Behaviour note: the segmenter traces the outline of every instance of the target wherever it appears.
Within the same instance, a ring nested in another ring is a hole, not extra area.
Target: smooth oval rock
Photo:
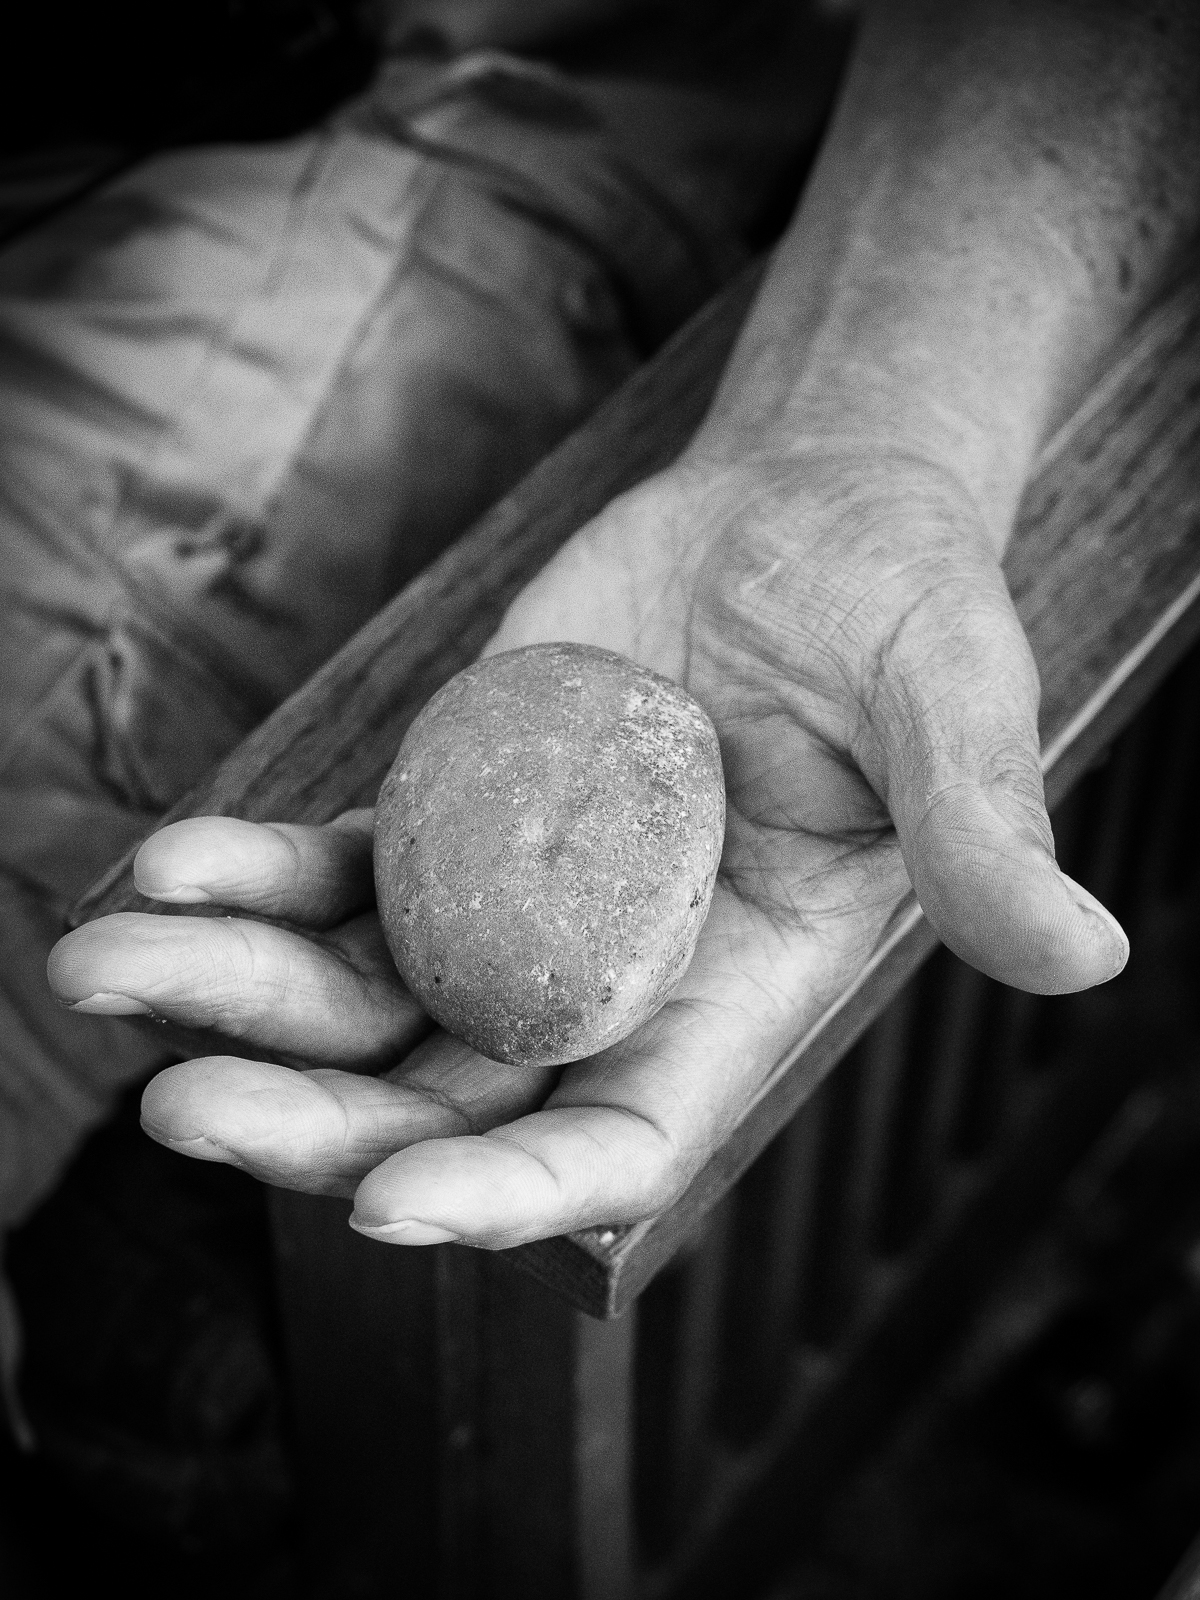
[[[434,1018],[485,1056],[503,1062],[544,1065],[573,1061],[611,1046],[651,1016],[665,1001],[691,959],[711,899],[723,844],[726,799],[717,736],[704,710],[678,686],[612,652],[555,642],[483,658],[446,683],[414,720],[380,792],[375,822],[375,871],[379,909],[387,942],[405,983]]]

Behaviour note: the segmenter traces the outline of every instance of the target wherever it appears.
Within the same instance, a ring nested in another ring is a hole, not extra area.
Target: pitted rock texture
[[[404,981],[436,1021],[491,1059],[522,1064],[558,1064],[594,1054],[622,1038],[659,1009],[687,967],[709,907],[724,841],[724,781],[716,733],[703,709],[679,687],[615,654],[573,643],[535,645],[482,660],[457,675],[432,698],[411,726],[380,792],[375,825],[375,871],[379,908],[387,941]]]

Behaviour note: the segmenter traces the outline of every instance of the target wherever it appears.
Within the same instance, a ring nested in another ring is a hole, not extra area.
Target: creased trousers
[[[440,65],[391,59],[368,91],[310,134],[273,144],[182,149],[149,157],[8,245],[0,255],[0,1236],[30,1213],[122,1089],[159,1065],[162,1047],[119,1020],[75,1016],[54,1004],[43,964],[75,898],[282,698],[573,426],[728,275],[745,253],[734,235],[696,207],[694,173],[676,196],[647,181],[616,136],[552,69],[487,52]]]

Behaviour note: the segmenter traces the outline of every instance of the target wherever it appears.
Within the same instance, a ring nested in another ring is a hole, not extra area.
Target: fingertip
[[[212,903],[214,896],[206,885],[227,872],[231,841],[236,847],[238,831],[253,829],[253,825],[224,817],[197,817],[183,819],[160,829],[145,840],[135,855],[133,866],[134,887],[145,897],[167,903],[190,904]]]
[[[491,1141],[472,1135],[425,1139],[398,1151],[366,1173],[355,1192],[353,1217],[356,1231],[393,1242],[422,1242],[414,1227],[437,1230],[448,1238],[473,1240],[495,1229],[498,1222],[508,1219],[511,1197],[506,1192],[506,1151],[493,1149]]]
[[[104,918],[71,930],[60,938],[49,951],[46,966],[47,982],[56,999],[66,1006],[76,1006],[99,994],[127,991],[130,985],[109,981],[105,966],[112,942],[124,935],[129,917],[137,914],[119,913],[110,918]]]
[[[80,994],[72,994],[69,974],[72,962],[70,942],[74,940],[78,930],[72,930],[56,941],[48,953],[45,970],[47,983],[55,998],[66,1005],[84,996]]]
[[[162,1011],[161,978],[177,942],[181,924],[188,919],[165,918],[145,912],[119,912],[94,920],[68,932],[49,951],[46,970],[48,984],[58,1001],[76,1009],[92,1009],[104,1014],[136,1014],[132,1008],[138,1005],[155,1013]],[[124,1000],[130,1010],[113,1011],[119,1000]]]
[[[1100,985],[1116,977],[1128,960],[1129,943],[1122,927],[1100,902],[1059,870],[1052,859],[1038,849],[1017,853],[1007,850],[977,861],[975,872],[921,896],[930,920],[947,946],[971,965],[1000,982],[1031,993],[1050,995],[1074,993]]]
[[[1008,785],[956,783],[925,807],[920,826],[908,837],[905,858],[921,906],[944,943],[969,964],[998,981],[1029,992],[1049,995],[1076,992],[1108,982],[1124,968],[1130,943],[1118,921],[1096,897],[1064,873],[1055,861],[1049,822],[1028,784],[1021,793]]]
[[[203,889],[191,884],[179,884],[159,887],[148,884],[139,883],[135,875],[135,888],[146,897],[160,902],[178,904],[214,904],[214,896]]]
[[[205,1057],[174,1064],[156,1075],[143,1092],[140,1115],[144,1129],[160,1142],[176,1147],[207,1142],[226,1150],[228,1160],[239,1145],[269,1136],[279,1129],[291,1101],[302,1091],[303,1077],[287,1067],[235,1057]]]
[[[404,1219],[376,1226],[361,1219],[356,1212],[349,1218],[349,1226],[361,1235],[377,1242],[409,1246],[422,1246],[459,1241],[461,1236],[446,1228],[421,1222],[413,1219]]]
[[[172,1144],[205,1136],[195,1124],[193,1101],[208,1062],[192,1060],[175,1064],[159,1072],[144,1088],[140,1105],[140,1118],[143,1129],[160,1143]]]
[[[227,816],[192,817],[167,826],[146,840],[134,859],[134,886],[151,900],[182,905],[211,903],[324,926],[337,922],[370,904],[373,896],[372,855],[373,813],[368,809],[346,812],[325,826],[272,822],[258,823]]]
[[[437,1147],[454,1142],[447,1140],[430,1140],[393,1154],[364,1176],[354,1194],[353,1224],[357,1231],[380,1234],[396,1224],[410,1219],[416,1206],[425,1211],[432,1199],[436,1216],[436,1192],[431,1196],[419,1170],[438,1160]]]
[[[1109,965],[1109,969],[1105,977],[1098,980],[1102,982],[1118,975],[1127,964],[1130,952],[1129,938],[1122,925],[1103,903],[1069,875],[1059,869],[1059,875],[1068,893],[1085,917],[1093,919],[1097,925],[1094,936]]]
[[[177,1139],[166,1136],[143,1121],[142,1130],[154,1141],[178,1154],[184,1155],[190,1158],[213,1163],[230,1165],[241,1170],[245,1170],[243,1164],[234,1153],[225,1147],[202,1136],[186,1139]]]

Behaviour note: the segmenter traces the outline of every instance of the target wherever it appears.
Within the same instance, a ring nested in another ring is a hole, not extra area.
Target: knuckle
[[[260,892],[270,895],[285,891],[304,877],[307,863],[305,850],[296,835],[299,830],[285,824],[265,824],[265,831],[270,837],[274,847],[262,851],[258,864],[261,877]]]
[[[224,920],[210,929],[197,953],[197,989],[207,1000],[212,1022],[233,1029],[267,998],[278,998],[287,986],[269,962],[264,962],[258,945],[247,929],[234,920]]]

